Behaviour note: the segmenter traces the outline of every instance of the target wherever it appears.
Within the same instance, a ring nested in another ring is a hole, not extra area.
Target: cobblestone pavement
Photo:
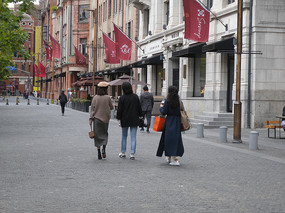
[[[267,139],[266,129],[258,129],[259,135],[259,151],[252,151],[248,150],[248,141],[250,130],[242,129],[242,144],[231,144],[232,129],[228,130],[228,143],[219,143],[219,129],[205,129],[203,138],[197,138],[195,128],[183,134],[183,140],[185,151],[180,167],[168,166],[163,159],[155,156],[160,136],[158,132],[144,133],[138,131],[136,160],[118,158],[120,147],[121,131],[116,120],[111,119],[109,129],[109,140],[107,148],[107,159],[99,161],[93,143],[88,137],[88,114],[67,108],[65,116],[61,116],[60,106],[43,102],[36,106],[35,100],[31,100],[31,105],[27,105],[27,100],[20,98],[20,104],[16,106],[14,97],[9,97],[9,106],[1,99],[0,108],[0,212],[6,213],[21,212],[75,212],[139,212],[179,212],[224,213],[233,212],[274,213],[285,212],[285,139]],[[128,157],[131,144],[128,140]]]

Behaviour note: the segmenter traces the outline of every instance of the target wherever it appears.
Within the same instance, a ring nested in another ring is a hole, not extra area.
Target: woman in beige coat
[[[100,160],[103,158],[101,157],[106,158],[106,147],[108,140],[108,129],[110,117],[110,112],[113,108],[113,106],[110,98],[107,94],[107,89],[109,84],[106,82],[100,82],[98,85],[97,95],[94,96],[91,105],[89,123],[91,126],[93,122],[93,130],[95,131],[96,135],[94,139],[94,144],[97,148],[98,152],[98,159]],[[101,145],[102,147],[102,155],[101,152]]]

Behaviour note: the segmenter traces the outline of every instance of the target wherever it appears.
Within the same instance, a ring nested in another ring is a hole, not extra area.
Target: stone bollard
[[[220,129],[220,142],[223,143],[227,142],[227,127],[225,126],[221,126]]]
[[[27,99],[27,105],[30,105],[30,99]]]
[[[19,102],[19,98],[17,96],[16,100],[16,104],[17,106]]]
[[[39,105],[39,99],[37,99],[37,105]]]
[[[7,98],[6,101],[6,105],[9,105],[9,102]]]
[[[202,123],[198,123],[197,126],[197,137],[200,138],[204,138],[204,124]]]
[[[47,99],[47,105],[49,105],[49,99]]]
[[[58,105],[58,99],[56,99],[56,105]]]
[[[51,99],[51,104],[54,104],[54,99]]]
[[[156,117],[157,116],[151,116],[151,120],[150,127],[152,129],[154,125]]]
[[[249,142],[249,149],[252,150],[257,150],[258,148],[258,139],[259,133],[255,131],[251,131],[250,133]]]

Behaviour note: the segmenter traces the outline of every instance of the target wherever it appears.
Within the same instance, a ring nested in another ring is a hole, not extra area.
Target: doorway
[[[228,74],[227,91],[227,112],[232,112],[233,104],[232,95],[234,79],[234,54],[228,54],[228,62],[227,60],[228,68]]]

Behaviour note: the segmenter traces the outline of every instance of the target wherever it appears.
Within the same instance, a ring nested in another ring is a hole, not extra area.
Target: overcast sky
[[[7,4],[9,5],[9,8],[13,8],[14,6],[14,4],[12,3]],[[34,3],[35,4],[39,5],[37,4],[39,4],[39,0],[35,0]]]

